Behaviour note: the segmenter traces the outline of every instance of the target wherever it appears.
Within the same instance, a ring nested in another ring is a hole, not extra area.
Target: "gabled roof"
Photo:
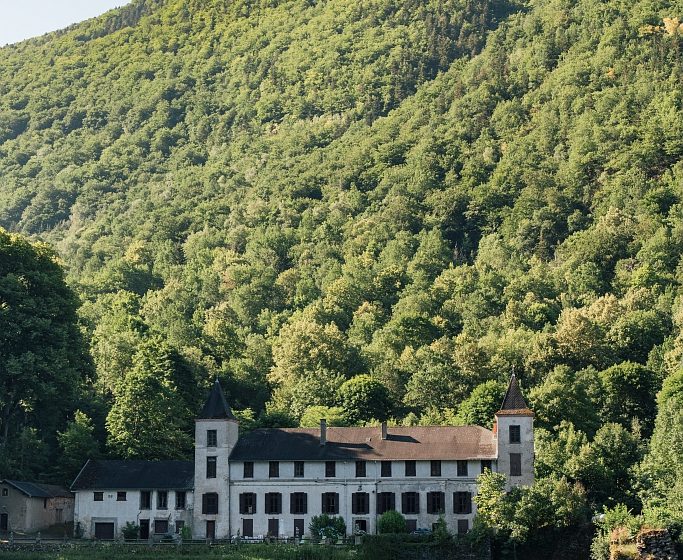
[[[71,485],[71,491],[85,490],[142,489],[171,489],[184,490],[193,488],[194,482],[194,463],[189,461],[168,460],[162,461],[128,460],[89,460]]]
[[[389,427],[387,439],[382,440],[380,427],[328,427],[326,431],[326,445],[320,445],[320,429],[310,428],[278,429],[257,429],[240,437],[230,456],[230,461],[278,461],[369,460],[447,460],[470,459],[495,459],[495,448],[492,431],[478,426],[415,426],[411,427]]]
[[[9,485],[13,487],[27,496],[33,498],[73,497],[72,493],[62,487],[55,485],[5,479],[0,482],[1,483]]]
[[[514,372],[511,376],[500,410],[495,414],[500,415],[533,415],[533,412],[529,409],[521,392],[518,381]]]
[[[197,418],[200,419],[225,419],[236,420],[226,400],[222,389],[218,380],[216,380],[202,410]]]

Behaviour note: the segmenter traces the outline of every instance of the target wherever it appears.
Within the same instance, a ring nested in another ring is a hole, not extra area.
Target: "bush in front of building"
[[[346,533],[346,524],[342,516],[331,516],[327,514],[322,514],[313,517],[309,526],[309,529],[314,538],[321,540],[336,540],[343,537]]]
[[[377,522],[377,529],[379,534],[395,534],[406,533],[407,529],[405,517],[397,511],[391,510],[380,515]]]
[[[121,532],[125,540],[134,540],[138,539],[139,531],[139,526],[132,522],[126,522],[125,526],[121,527]]]

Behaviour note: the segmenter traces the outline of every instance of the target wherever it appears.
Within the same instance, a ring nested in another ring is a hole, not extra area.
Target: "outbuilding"
[[[39,483],[4,479],[0,483],[0,533],[18,532],[19,533],[40,531],[52,526],[65,525],[73,521],[74,507],[74,494],[59,486]]]

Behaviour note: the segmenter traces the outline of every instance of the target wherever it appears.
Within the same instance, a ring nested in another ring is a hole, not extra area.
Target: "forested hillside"
[[[657,407],[656,396],[664,380],[678,372],[682,356],[683,144],[683,3],[679,0],[319,0],[161,0],[143,1],[64,31],[0,50],[0,227],[53,243],[82,302],[80,316],[94,365],[84,376],[80,397],[63,400],[61,429],[96,438],[103,454],[156,457],[191,452],[188,427],[207,386],[218,375],[245,426],[312,423],[324,414],[338,422],[361,423],[388,417],[407,423],[489,423],[511,370],[520,377],[538,418],[538,474],[583,482],[593,507],[623,502],[639,510],[653,483],[642,462],[651,435],[683,438],[673,419],[682,403]],[[5,444],[20,440],[38,421],[31,407],[9,420]],[[46,456],[61,456],[55,433],[35,431],[32,437],[46,440]],[[662,466],[662,459],[648,455],[644,464]],[[29,466],[15,476],[36,476]],[[174,422],[160,422],[172,409]]]

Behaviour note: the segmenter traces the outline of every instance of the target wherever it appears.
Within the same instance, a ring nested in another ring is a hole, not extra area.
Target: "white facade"
[[[177,532],[182,525],[192,526],[193,493],[189,491],[124,489],[118,488],[107,490],[88,490],[76,491],[74,518],[76,530],[85,538],[119,539],[123,538],[121,531],[128,521],[141,527],[141,538],[160,538],[165,534]],[[184,494],[184,503],[178,499],[178,494]],[[147,494],[143,500],[143,493]]]
[[[477,509],[471,499],[477,492],[476,478],[482,471],[482,462],[478,460],[467,461],[467,476],[457,476],[457,461],[440,461],[441,476],[431,476],[431,461],[415,461],[415,476],[406,476],[406,461],[391,461],[391,476],[381,477],[381,461],[366,461],[366,477],[356,477],[356,461],[335,461],[335,477],[325,477],[326,462],[318,461],[304,462],[304,477],[294,477],[294,461],[279,461],[279,478],[269,478],[269,462],[254,462],[254,477],[244,479],[244,462],[231,462],[229,495],[231,536],[245,535],[245,520],[251,520],[251,536],[260,537],[272,534],[273,520],[277,519],[278,537],[304,536],[309,533],[308,527],[313,517],[322,513],[323,493],[338,493],[338,515],[344,518],[349,535],[359,526],[358,521],[364,522],[364,531],[371,533],[376,532],[378,493],[390,493],[394,494],[394,507],[416,528],[430,529],[439,520],[440,512],[436,508],[430,513],[428,507],[428,493],[443,493],[443,515],[451,532],[458,532],[458,521],[466,521],[470,529]],[[281,494],[281,513],[265,513],[266,494],[277,493]],[[306,513],[292,513],[290,499],[292,493],[306,493]],[[454,492],[468,492],[470,508],[461,513],[454,513]],[[251,493],[256,495],[256,513],[241,512],[240,494]],[[362,493],[367,495],[367,513],[353,513],[353,494]],[[418,513],[412,508],[405,509],[402,498],[403,493],[417,493],[419,497]],[[296,534],[295,519],[304,527],[304,535]],[[495,460],[491,468],[496,469]]]
[[[187,491],[183,510],[174,507],[173,491],[168,490],[168,503],[162,508],[157,500],[158,490],[153,487],[150,508],[143,507],[142,491],[113,488],[96,497],[93,489],[76,480],[76,521],[86,538],[119,533],[127,521],[140,525],[148,519],[150,533],[173,532],[179,523],[190,529],[193,538],[224,539],[239,537],[299,537],[308,535],[312,518],[323,513],[344,517],[348,535],[359,530],[376,533],[378,516],[386,509],[395,509],[404,515],[411,529],[431,529],[442,515],[450,531],[460,533],[471,529],[476,512],[477,477],[486,469],[506,474],[509,487],[534,484],[534,451],[533,413],[527,408],[513,374],[501,409],[495,416],[494,431],[474,426],[455,427],[447,426],[420,427],[328,428],[323,420],[319,429],[266,429],[239,436],[237,423],[217,382],[196,422],[193,491]],[[132,461],[109,466],[109,475],[112,479]],[[182,483],[184,467],[176,465],[178,485]],[[119,500],[121,491],[127,492],[126,500]],[[154,473],[163,474],[157,462]]]

